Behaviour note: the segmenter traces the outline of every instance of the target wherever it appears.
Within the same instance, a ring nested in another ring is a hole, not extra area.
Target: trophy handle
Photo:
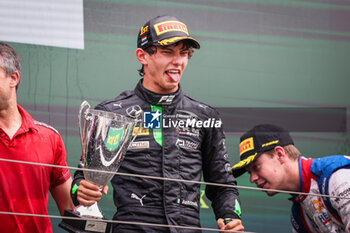
[[[138,129],[134,136],[132,136],[130,143],[132,143],[135,139],[140,131],[142,127],[143,119],[143,112],[141,109],[137,111],[134,116],[136,122],[134,127],[138,127],[136,128]]]
[[[88,102],[84,100],[81,105],[80,108],[78,118],[78,125],[80,138],[82,150],[82,153],[85,154],[84,137],[84,130],[86,121],[85,119],[87,111],[90,109],[90,106]]]

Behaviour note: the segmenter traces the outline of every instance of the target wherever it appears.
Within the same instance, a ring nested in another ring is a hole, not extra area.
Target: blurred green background
[[[124,90],[133,89],[139,78],[137,71],[140,66],[135,57],[136,41],[139,28],[148,20],[156,15],[169,14],[177,16],[186,23],[192,36],[199,40],[201,47],[191,59],[181,81],[183,90],[194,98],[218,108],[224,119],[229,155],[232,164],[238,161],[238,147],[240,135],[255,124],[268,122],[277,123],[290,130],[296,145],[305,156],[318,157],[333,154],[350,154],[349,133],[350,77],[350,2],[342,0],[177,0],[84,0],[84,25],[85,49],[81,50],[15,43],[10,43],[20,55],[22,64],[22,80],[18,91],[19,101],[36,119],[48,123],[59,130],[66,146],[68,165],[75,167],[78,163],[81,153],[77,122],[78,109],[81,102],[86,99],[93,106],[103,100],[117,96]],[[290,204],[285,193],[271,198],[264,193],[250,190],[240,189],[242,203],[243,221],[246,231],[275,233],[292,232],[289,220]],[[201,219],[202,227],[216,228],[216,223],[208,200],[204,197],[201,207]],[[115,211],[110,195],[104,197],[98,204],[110,219]],[[283,109],[284,115],[275,114],[259,115],[265,109]],[[59,215],[54,202],[50,197],[48,214]],[[238,178],[238,185],[251,186],[248,175]],[[321,113],[305,114],[306,109],[320,108]],[[54,232],[64,232],[57,227],[58,221],[52,218]],[[289,113],[286,109],[299,110],[298,118]],[[327,109],[338,109],[336,116],[327,113]],[[246,114],[245,109],[252,110],[256,114]]]

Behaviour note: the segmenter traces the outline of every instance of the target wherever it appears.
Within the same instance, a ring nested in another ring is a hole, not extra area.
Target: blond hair
[[[301,153],[294,145],[290,144],[290,145],[283,146],[283,148],[290,159],[295,160],[297,160],[301,154]],[[265,153],[269,154],[272,158],[274,155],[274,150],[273,149],[266,152]]]

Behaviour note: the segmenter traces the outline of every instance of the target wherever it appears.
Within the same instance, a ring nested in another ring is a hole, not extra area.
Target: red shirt
[[[71,175],[68,169],[57,168],[26,164],[0,161],[0,211],[48,215],[47,206],[49,188],[59,185],[68,180]],[[50,126],[40,122],[35,121],[25,110],[18,105],[18,108],[22,117],[22,124],[11,140],[0,127],[0,158],[66,166],[66,152],[61,137],[55,129]],[[4,233],[25,232],[33,232],[34,233],[43,232],[47,233],[52,232],[51,221],[46,217],[38,217],[0,214],[0,232]]]

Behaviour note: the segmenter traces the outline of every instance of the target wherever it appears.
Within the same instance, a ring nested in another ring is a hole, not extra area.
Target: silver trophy
[[[103,186],[108,184],[120,166],[128,147],[136,137],[142,125],[142,110],[135,111],[133,118],[105,111],[91,109],[87,101],[84,101],[81,105],[79,113],[79,129],[82,151],[82,158],[84,166],[84,175],[85,179],[97,184],[101,191]],[[110,227],[106,223],[98,221],[92,222],[87,221],[83,224],[75,222],[62,220],[60,226],[71,232],[108,232]],[[66,214],[70,216],[85,217],[99,219],[104,218],[96,203],[89,207],[81,205],[77,206],[72,212]],[[93,227],[91,230],[89,226]]]

